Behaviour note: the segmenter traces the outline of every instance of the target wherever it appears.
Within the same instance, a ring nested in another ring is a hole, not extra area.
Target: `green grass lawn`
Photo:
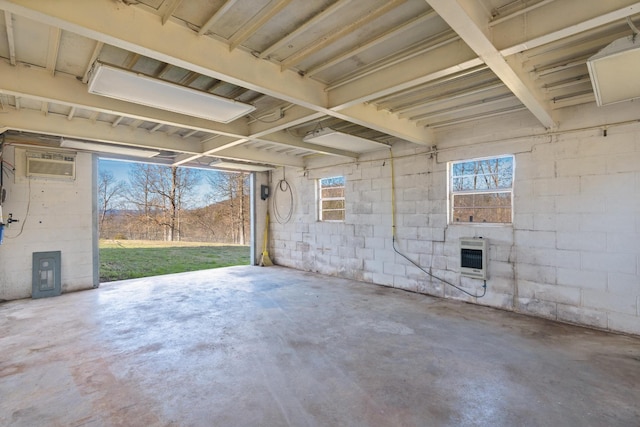
[[[171,242],[114,240],[100,240],[100,282],[104,282],[199,270],[238,265],[249,265],[249,246],[229,245],[195,242]]]

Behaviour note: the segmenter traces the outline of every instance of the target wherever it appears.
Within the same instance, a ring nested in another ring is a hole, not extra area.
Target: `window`
[[[496,157],[455,162],[450,163],[450,221],[454,223],[512,223],[512,199],[514,168],[514,156],[509,156]]]
[[[319,206],[319,221],[344,221],[345,217],[345,180],[343,176],[319,179],[319,190],[318,194]]]

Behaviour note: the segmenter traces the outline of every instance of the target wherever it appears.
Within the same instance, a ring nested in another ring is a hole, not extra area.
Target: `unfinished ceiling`
[[[4,18],[0,22],[0,129],[10,141],[58,146],[62,137],[161,151],[151,162],[209,168],[218,158],[262,165],[304,166],[309,156],[335,156],[354,159],[366,151],[384,149],[401,140],[430,146],[436,144],[435,130],[494,117],[527,113],[544,130],[558,127],[558,109],[596,102],[585,61],[613,41],[634,34],[634,19],[640,22],[640,2],[617,0],[364,0],[79,0],[0,0]],[[227,124],[88,93],[88,81],[97,64],[103,64],[247,104],[254,110]],[[327,128],[366,139],[370,142],[319,145],[304,138],[312,132]]]

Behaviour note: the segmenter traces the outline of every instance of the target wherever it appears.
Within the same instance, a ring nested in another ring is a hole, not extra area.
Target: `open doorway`
[[[250,220],[250,175],[246,173],[198,169],[100,159],[98,163],[98,222],[100,241],[100,282],[104,282],[229,266],[249,264]]]

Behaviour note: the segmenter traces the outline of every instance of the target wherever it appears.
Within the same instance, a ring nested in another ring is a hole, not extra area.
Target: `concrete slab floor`
[[[99,289],[38,300],[23,300],[0,304],[0,426],[488,426],[640,426],[640,339],[585,329],[473,305],[438,299],[393,289],[277,267],[264,268],[244,266],[106,284]]]

